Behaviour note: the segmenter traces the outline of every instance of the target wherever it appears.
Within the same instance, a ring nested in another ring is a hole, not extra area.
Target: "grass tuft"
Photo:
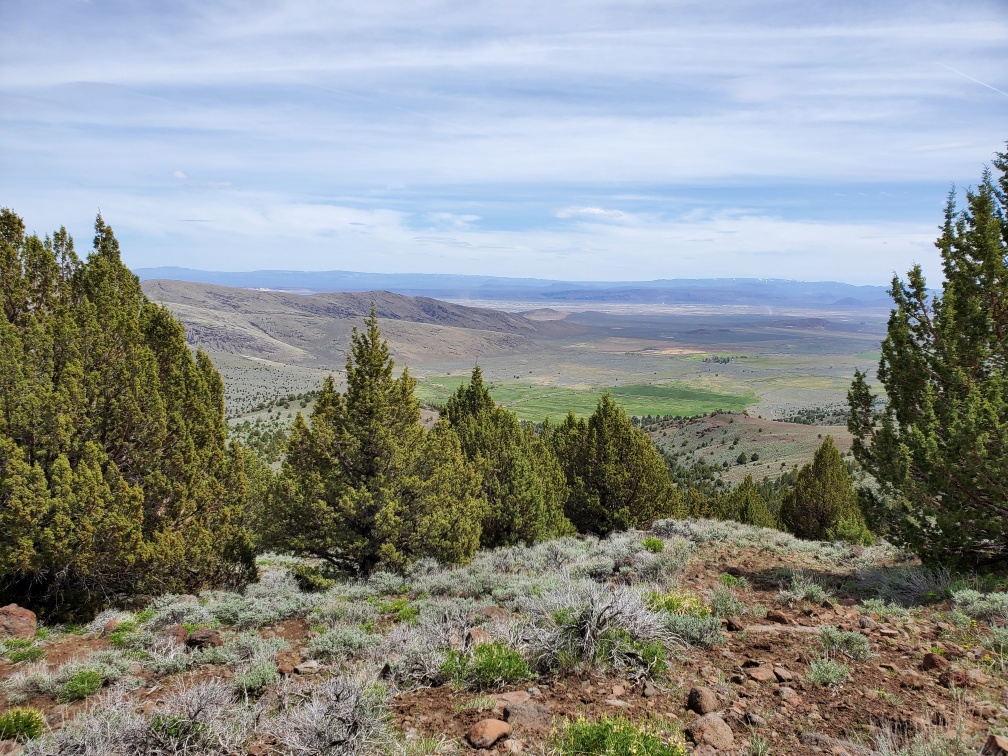
[[[15,707],[0,715],[0,740],[13,740],[22,742],[40,737],[46,728],[46,723],[42,712],[37,709],[29,707]]]
[[[561,756],[685,756],[686,750],[680,734],[676,731],[665,729],[654,723],[636,725],[623,716],[605,716],[593,722],[581,717],[567,723],[555,740],[556,752]]]

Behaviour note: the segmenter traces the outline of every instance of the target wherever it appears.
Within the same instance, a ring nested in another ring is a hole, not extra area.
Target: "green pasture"
[[[520,419],[539,422],[548,416],[556,422],[571,411],[580,416],[590,415],[595,409],[600,395],[607,389],[631,416],[668,415],[693,416],[716,410],[742,411],[757,401],[755,394],[748,392],[743,394],[723,392],[694,387],[680,382],[663,384],[616,386],[580,389],[515,382],[496,382],[488,384],[495,401],[514,411]],[[459,376],[442,376],[420,379],[417,388],[417,394],[421,401],[437,404],[443,403],[465,379]]]

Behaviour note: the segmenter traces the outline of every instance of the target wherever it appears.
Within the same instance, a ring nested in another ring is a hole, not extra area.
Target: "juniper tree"
[[[460,439],[463,452],[481,474],[483,494],[487,502],[482,523],[481,546],[487,548],[523,543],[530,544],[543,539],[574,533],[574,529],[563,512],[568,488],[557,458],[529,424],[523,427],[514,413],[496,404],[483,381],[480,366],[474,366],[469,384],[461,385],[446,404],[443,410]]]
[[[6,208],[0,215],[0,600],[16,600],[50,612],[88,614],[115,598],[126,600],[137,593],[192,592],[207,586],[239,584],[255,571],[245,515],[242,450],[225,446],[223,383],[206,355],[189,351],[181,325],[162,307],[147,301],[135,276],[121,263],[118,242],[100,215],[96,220],[93,252],[82,263],[65,228],[50,237],[25,236],[23,221]]]
[[[546,424],[544,435],[562,465],[570,491],[566,509],[567,517],[579,532],[605,535],[615,530],[645,526],[655,519],[681,514],[682,498],[672,482],[663,459],[648,435],[632,424],[624,409],[606,392],[600,399],[594,412],[587,421],[576,418],[571,412],[556,428]]]
[[[380,566],[397,568],[421,556],[433,556],[448,564],[470,560],[478,546],[483,506],[478,473],[467,463],[456,436],[446,422],[439,422],[430,433],[425,433],[415,392],[416,382],[407,369],[396,379],[387,343],[381,336],[374,306],[363,331],[354,329],[346,365],[347,393],[337,393],[332,376],[326,379],[312,413],[310,426],[299,412],[292,426],[287,455],[272,499],[268,540],[273,548],[321,558],[337,569],[363,575]]]
[[[910,270],[906,283],[894,276],[890,292],[894,302],[878,368],[878,379],[886,394],[881,412],[864,374],[857,371],[849,393],[849,429],[854,435],[853,455],[878,483],[876,490],[864,489],[864,506],[890,539],[916,552],[926,564],[947,564],[966,569],[989,569],[1008,564],[1008,216],[1008,153],[998,153],[994,162],[998,176],[986,169],[979,187],[966,193],[966,207],[959,209],[954,191],[948,197],[941,235],[935,243],[941,254],[944,278],[940,295],[931,295],[919,265]]]
[[[795,486],[785,494],[780,513],[780,520],[789,531],[800,538],[820,540],[847,540],[860,543],[870,543],[872,538],[866,526],[858,504],[858,500],[849,471],[831,437],[827,436],[815,453],[812,461],[798,471]]]

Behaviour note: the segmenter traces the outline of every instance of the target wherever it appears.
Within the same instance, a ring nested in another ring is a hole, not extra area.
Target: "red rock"
[[[730,749],[734,742],[734,737],[730,728],[718,714],[711,713],[703,716],[692,723],[686,730],[687,735],[697,746],[708,745],[719,751],[724,751]]]
[[[34,638],[37,626],[37,619],[35,613],[13,603],[0,608],[0,640],[6,637],[25,638]]]
[[[696,686],[691,688],[688,694],[687,705],[687,709],[703,715],[717,711],[719,707],[716,694],[711,688],[704,686]]]
[[[493,643],[493,639],[491,635],[481,628],[476,627],[469,630],[465,638],[465,642],[467,646],[474,646]]]
[[[510,734],[511,726],[506,722],[495,719],[486,719],[479,722],[471,728],[467,736],[471,745],[476,748],[489,748],[502,738]]]
[[[223,641],[218,631],[208,628],[199,628],[190,633],[184,642],[188,647],[200,649],[210,647],[218,647],[223,646]]]
[[[1004,756],[1008,755],[1008,737],[999,735],[991,734],[985,743],[980,753],[984,756]]]
[[[931,670],[943,671],[949,668],[951,664],[947,659],[935,653],[929,652],[924,655],[922,663],[922,668],[926,671],[933,671]]]
[[[967,688],[975,686],[974,679],[964,672],[957,670],[948,669],[942,672],[939,676],[939,684],[945,687]]]
[[[777,677],[772,667],[768,664],[764,664],[759,666],[747,668],[746,671],[747,675],[752,679],[758,682],[764,683],[777,681]]]
[[[767,612],[765,619],[769,622],[775,624],[788,625],[793,624],[789,617],[779,610],[772,609]]]
[[[527,703],[531,698],[529,693],[525,691],[513,691],[500,694],[494,696],[494,699],[505,704],[520,704]]]

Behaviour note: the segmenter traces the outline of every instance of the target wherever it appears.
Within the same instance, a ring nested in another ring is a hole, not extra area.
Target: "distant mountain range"
[[[885,286],[858,286],[837,282],[805,282],[774,279],[731,278],[727,279],[674,279],[626,282],[593,282],[444,274],[387,274],[344,271],[303,271],[269,270],[245,272],[217,272],[175,267],[136,268],[140,280],[163,279],[294,293],[355,292],[382,290],[399,294],[455,300],[529,302],[544,303],[608,303],[690,305],[731,305],[841,309],[888,308],[892,305]]]

